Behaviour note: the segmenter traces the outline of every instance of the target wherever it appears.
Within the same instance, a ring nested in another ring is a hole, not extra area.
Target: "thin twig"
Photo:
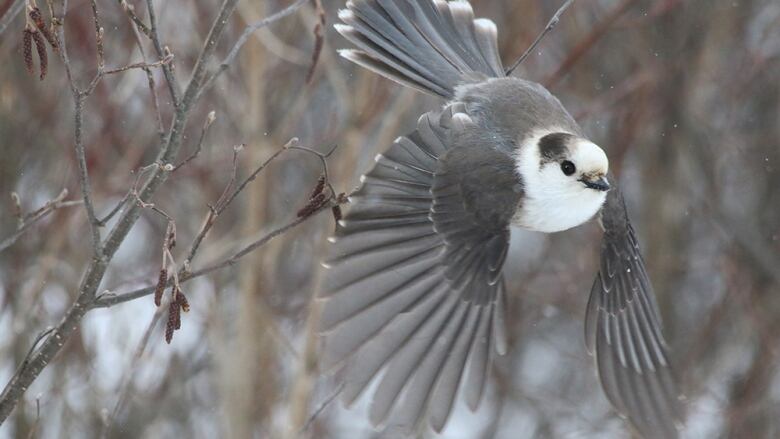
[[[143,62],[147,62],[147,58],[141,36],[142,31],[146,36],[151,38],[151,32],[141,23],[139,24],[136,20],[140,21],[134,13],[134,9],[131,5],[127,4],[125,0],[120,0],[121,5],[126,12],[130,23],[136,45],[137,46]],[[157,122],[158,136],[162,145],[164,141],[165,130],[157,96],[155,80],[150,68],[144,68],[147,77],[147,81]]]
[[[78,87],[72,73],[67,48],[64,30],[64,26],[59,26],[59,34],[58,39],[61,44],[58,52],[63,63],[74,103],[74,146],[79,170],[78,178],[92,238],[93,254],[97,257],[101,250],[101,239],[98,222],[92,200],[92,195],[86,157],[86,152],[83,140],[83,108],[86,95]],[[63,23],[68,7],[68,0],[63,0],[62,13],[57,22]],[[99,22],[97,16],[94,21],[99,28]],[[93,13],[97,14],[96,5],[93,9]]]
[[[128,191],[125,195],[117,204],[111,211],[102,218],[98,220],[98,224],[100,227],[104,227],[108,221],[116,215],[130,198],[132,192]]]
[[[557,25],[560,20],[560,18],[565,11],[575,0],[567,0],[557,11],[550,20],[545,28],[536,38],[526,50],[511,67],[506,70],[506,76],[510,76],[513,72],[530,54],[537,46],[546,35],[548,33]]]
[[[228,54],[217,68],[207,79],[201,92],[208,90],[212,86],[214,81],[227,69],[237,55],[240,50],[254,32],[296,12],[299,8],[306,4],[308,0],[296,0],[295,2],[282,10],[267,17],[251,24],[246,27],[241,35],[231,49]]]
[[[58,36],[58,40],[60,43],[60,47],[58,53],[63,64],[70,89],[72,94],[75,96],[79,94],[79,90],[74,80],[70,63],[65,37],[65,33],[63,24],[68,11],[68,0],[63,0],[62,5],[62,11],[55,21],[61,24],[57,26]]]
[[[93,251],[95,255],[99,254],[102,246],[98,220],[96,216],[94,206],[92,200],[92,194],[86,156],[85,146],[83,140],[83,111],[84,99],[81,94],[74,95],[75,107],[75,129],[74,142],[79,172],[78,177],[87,216],[92,237]]]
[[[30,364],[30,360],[35,352],[36,348],[42,340],[48,340],[47,337],[57,329],[54,327],[48,327],[39,334],[33,342],[27,353],[15,372],[15,376],[24,373]]]
[[[63,188],[59,194],[53,199],[47,202],[42,206],[34,211],[28,213],[23,215],[21,211],[22,210],[18,211],[20,223],[20,227],[25,223],[29,221],[34,220],[47,211],[51,209],[56,205],[63,202],[69,194],[68,188]],[[16,197],[16,202],[18,202],[18,195],[14,194]]]
[[[7,9],[5,13],[0,19],[0,33],[1,35],[8,26],[24,8],[25,4],[25,0],[15,0],[13,4]]]
[[[281,154],[294,145],[298,143],[298,138],[293,138],[283,147],[275,152],[264,162],[257,168],[240,184],[238,186],[225,201],[224,204],[226,206],[230,204],[236,196],[238,196],[249,183],[255,180],[258,175],[274,160]]]
[[[209,112],[203,125],[201,131],[197,144],[195,149],[190,156],[189,156],[179,164],[174,167],[173,172],[195,159],[199,154],[202,148],[203,142],[210,126],[212,125],[216,118],[215,111]]]
[[[30,358],[38,344],[56,328],[52,327],[48,327],[39,334],[33,342],[26,355],[25,358],[26,359]],[[20,367],[24,368],[27,364],[27,361],[23,361]]]
[[[93,18],[93,22],[95,30],[96,40],[96,48],[97,63],[98,71],[102,71],[104,67],[105,63],[104,56],[104,49],[103,42],[104,30],[100,23],[100,16],[98,12],[96,0],[91,0],[91,6]]]
[[[292,138],[286,145],[275,152],[252,172],[241,184],[231,191],[234,185],[237,169],[237,157],[241,149],[235,147],[233,158],[233,171],[231,179],[214,207],[211,206],[201,229],[192,242],[183,265],[178,274],[180,283],[196,277],[201,276],[233,264],[242,257],[267,243],[274,238],[284,233],[300,224],[310,217],[326,209],[346,203],[346,198],[336,194],[328,179],[328,171],[326,159],[331,156],[337,147],[336,145],[326,153],[321,153],[306,147],[298,146],[298,138]],[[330,197],[318,206],[308,215],[296,219],[284,226],[270,232],[223,261],[193,272],[190,271],[190,265],[202,242],[215,223],[217,218],[245,188],[252,181],[273,161],[283,153],[290,150],[300,150],[316,156],[321,162],[326,183],[330,190]],[[120,295],[109,293],[96,298],[92,306],[97,308],[108,307],[142,297],[154,293],[156,286],[151,286]]]
[[[311,218],[337,204],[342,204],[347,201],[334,199],[329,202],[321,206],[309,216],[298,218],[264,235],[260,238],[247,245],[228,258],[191,272],[182,274],[179,280],[182,284],[190,280],[213,272],[226,267],[233,265],[240,259],[255,250],[265,245],[270,241],[296,227]],[[153,294],[157,286],[150,286],[121,294],[105,293],[96,298],[90,307],[95,308],[105,308],[134,300]],[[169,281],[168,286],[172,283]]]
[[[285,146],[285,148],[303,151],[316,156],[320,161],[323,169],[323,173],[325,178],[325,183],[330,190],[331,195],[335,195],[337,193],[331,184],[328,167],[327,160],[335,151],[338,147],[338,145],[334,145],[327,153],[321,153],[310,148],[297,145],[291,145]]]
[[[93,93],[97,86],[106,75],[121,73],[133,69],[138,69],[147,70],[154,67],[162,66],[163,68],[171,63],[174,57],[173,54],[168,53],[164,58],[153,63],[140,62],[113,69],[106,70],[104,66],[99,69],[86,88],[80,91],[79,95],[84,99]]]
[[[169,52],[167,46],[163,46],[160,41],[157,22],[156,15],[152,0],[147,0],[146,3],[150,21],[150,25],[149,34],[158,57],[163,59]],[[170,92],[174,108],[179,108],[181,97],[181,93],[172,65],[164,65],[163,70],[164,76]],[[222,5],[224,9],[225,4]]]
[[[344,387],[343,381],[317,408],[310,416],[299,431],[299,434],[302,434],[309,430],[310,426],[314,421],[320,414],[342,391]]]
[[[243,145],[238,145],[233,148],[232,170],[230,179],[214,206],[209,206],[209,210],[201,228],[191,244],[184,261],[183,268],[185,271],[189,271],[189,267],[197,252],[202,242],[213,226],[217,218],[227,207],[227,198],[235,184],[237,178],[238,168],[238,155],[243,149]]]
[[[15,232],[0,243],[0,252],[1,252],[13,245],[18,239],[36,223],[54,211],[61,208],[80,205],[84,202],[80,200],[64,201],[68,194],[68,190],[64,189],[57,197],[47,202],[40,208],[33,212],[27,214],[21,217],[21,222]]]
[[[29,431],[27,438],[30,439],[37,437],[40,424],[40,399],[41,395],[39,394],[36,398],[35,402],[36,404],[36,415],[35,422],[32,427]]]
[[[118,415],[128,396],[133,383],[134,372],[138,370],[140,362],[148,344],[152,333],[167,306],[160,306],[155,312],[136,349],[125,377],[119,391],[115,406],[105,423],[101,436],[101,438],[105,438],[109,436],[112,424]]]
[[[134,7],[125,0],[117,0],[120,6],[134,25],[135,28],[151,39],[151,31],[135,13]]]
[[[139,205],[141,208],[150,210],[160,215],[166,219],[170,223],[174,222],[173,218],[165,212],[159,208],[153,203],[143,201],[139,195],[139,193],[135,189],[131,191],[131,195],[134,199],[137,205]]]
[[[144,61],[130,64],[122,67],[112,69],[108,69],[103,72],[104,75],[114,74],[124,72],[131,69],[148,69],[152,68],[166,65],[173,61],[173,55],[171,54],[166,57],[162,59],[152,63],[148,63]]]
[[[133,171],[137,174],[130,188],[125,195],[109,213],[101,219],[97,220],[100,227],[105,226],[108,221],[119,212],[124,205],[131,199],[137,200],[139,198],[138,193],[140,181],[144,174],[151,170],[156,168],[165,169],[161,164],[155,163],[142,167],[137,171]]]
[[[547,87],[551,87],[561,79],[571,68],[599,39],[605,35],[610,28],[628,9],[636,0],[624,0],[610,11],[604,19],[593,28],[593,30],[574,47],[564,61],[559,66],[543,83]]]
[[[306,83],[309,84],[312,82],[324,43],[324,30],[326,26],[326,18],[325,11],[320,0],[314,0],[317,18],[317,22],[315,25],[313,32],[315,39],[314,47],[312,53],[310,66],[306,76]]]

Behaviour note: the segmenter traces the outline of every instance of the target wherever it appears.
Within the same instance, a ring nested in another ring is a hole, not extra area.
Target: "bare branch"
[[[205,275],[234,264],[240,259],[255,250],[269,243],[270,241],[296,227],[311,218],[337,204],[346,202],[346,200],[336,200],[334,199],[319,208],[309,216],[298,218],[264,235],[260,238],[247,245],[229,257],[223,260],[194,271],[180,275],[179,280],[182,284],[192,279]],[[95,308],[105,308],[127,302],[153,294],[157,286],[149,286],[118,295],[110,293],[105,293],[96,298],[90,307]],[[169,280],[168,285],[172,282]]]
[[[124,72],[131,69],[142,69],[144,70],[152,68],[166,65],[172,62],[174,57],[171,54],[162,59],[152,63],[148,63],[144,61],[131,64],[118,68],[105,70],[103,73],[105,75],[114,74]]]
[[[60,43],[60,49],[58,52],[63,63],[70,88],[73,95],[76,96],[79,94],[79,90],[74,80],[70,63],[65,37],[64,26],[60,25],[57,27],[58,31],[58,39]],[[63,24],[67,14],[68,8],[68,0],[63,0],[61,14],[55,19],[59,23]]]
[[[151,38],[150,30],[143,25],[134,13],[134,8],[124,0],[119,0],[126,13],[132,29],[135,42],[141,55],[143,62],[147,62],[146,54],[141,36],[142,31],[147,37]],[[161,144],[165,141],[165,129],[163,123],[157,95],[155,82],[153,74],[149,68],[144,68],[147,78],[148,85],[157,122],[158,134]]]
[[[555,71],[552,75],[543,82],[545,86],[550,87],[559,81],[564,75],[599,39],[605,35],[610,28],[628,9],[636,0],[623,0],[620,4],[616,5],[598,25],[583,39],[573,48],[567,57]]]
[[[238,165],[238,155],[243,149],[243,145],[238,145],[233,148],[232,170],[231,175],[228,183],[216,203],[215,207],[209,206],[209,211],[198,234],[196,236],[191,244],[184,262],[183,269],[188,272],[191,263],[199,248],[206,236],[213,226],[217,218],[227,206],[226,202],[228,195],[233,188],[237,179]]]
[[[75,129],[74,142],[79,171],[78,177],[90,229],[92,237],[93,250],[96,255],[101,251],[101,238],[99,228],[99,222],[96,216],[94,206],[92,200],[92,195],[86,157],[86,153],[83,141],[83,109],[84,99],[81,94],[74,95],[75,105]]]
[[[102,218],[98,220],[98,225],[102,227],[105,226],[108,221],[116,215],[130,198],[132,194],[132,191],[128,191],[128,192],[117,204],[111,211]]]
[[[148,35],[150,35],[153,45],[159,58],[164,58],[169,53],[167,46],[163,46],[160,41],[156,16],[152,0],[147,0],[146,3],[150,21],[150,27]],[[163,70],[164,76],[169,89],[174,107],[179,108],[181,97],[181,93],[172,65],[164,65]]]
[[[151,335],[166,307],[161,306],[155,312],[135,351],[129,368],[126,370],[126,374],[119,390],[117,400],[114,408],[106,420],[101,434],[101,438],[106,438],[110,435],[112,423],[116,419],[130,392],[133,383],[134,373],[139,367],[140,361],[151,337]]]
[[[237,55],[240,50],[254,32],[296,12],[299,8],[306,4],[308,0],[296,0],[293,4],[278,12],[247,26],[241,35],[222,62],[218,67],[216,71],[211,74],[206,81],[202,91],[206,91],[212,86],[215,79],[223,72],[227,69]]]
[[[264,162],[249,175],[224,201],[222,210],[230,204],[243,190],[250,182],[254,181],[259,174],[274,160],[291,146],[297,144],[298,140],[297,138],[292,138],[283,148],[276,151]]]
[[[305,147],[299,146],[297,138],[292,138],[285,146],[275,152],[252,172],[238,187],[231,191],[236,177],[239,148],[234,148],[232,177],[215,206],[211,207],[201,229],[192,242],[183,265],[178,274],[180,282],[185,282],[190,279],[204,275],[221,268],[234,264],[237,260],[267,243],[274,238],[297,226],[309,218],[324,210],[346,203],[348,198],[341,195],[337,195],[328,179],[328,172],[326,159],[336,150],[336,146],[324,154]],[[244,189],[251,182],[273,161],[283,153],[290,150],[300,150],[314,155],[320,159],[325,177],[325,182],[330,190],[330,196],[306,215],[298,218],[251,243],[230,257],[222,261],[193,272],[189,271],[190,265],[201,244],[219,216]],[[157,286],[151,286],[120,295],[106,294],[96,298],[93,307],[99,308],[108,307],[146,296],[155,292]],[[166,286],[171,285],[169,280]]]
[[[311,57],[311,61],[309,69],[306,76],[306,83],[309,84],[312,82],[324,43],[324,29],[326,25],[326,18],[325,11],[320,0],[314,0],[318,20],[314,28],[313,33],[315,38],[315,42]]]
[[[40,220],[59,208],[74,206],[82,204],[82,201],[64,201],[68,194],[68,190],[64,189],[57,197],[47,202],[40,208],[35,211],[22,216],[20,214],[20,223],[16,231],[10,236],[4,239],[0,244],[0,252],[1,252],[12,246],[21,236]]]
[[[104,55],[104,49],[103,42],[104,30],[100,23],[100,18],[97,7],[97,0],[90,0],[93,17],[93,21],[95,30],[96,42],[97,67],[99,72],[103,70],[105,64]]]
[[[54,327],[48,327],[40,333],[33,342],[26,355],[20,367],[24,368],[27,364],[28,360],[32,355],[35,349],[40,342],[42,340],[51,333],[54,329]]]
[[[36,416],[35,421],[33,425],[28,434],[28,439],[33,439],[38,437],[38,430],[40,426],[40,396],[42,395],[38,395],[35,400],[36,406]]]
[[[173,172],[195,159],[201,151],[203,142],[210,126],[212,125],[216,118],[216,113],[213,111],[209,112],[201,130],[200,136],[197,144],[195,149],[191,155],[189,156],[179,164],[174,167]]]
[[[13,4],[7,9],[5,13],[0,19],[0,33],[1,35],[8,26],[24,8],[25,4],[25,0],[15,0]]]
[[[151,31],[135,13],[134,7],[125,0],[118,0],[119,3],[123,10],[134,25],[135,28],[151,39]]]
[[[307,147],[303,147],[295,144],[287,144],[285,148],[303,151],[316,156],[320,160],[324,175],[326,184],[330,190],[331,194],[335,195],[336,193],[335,189],[331,186],[330,178],[327,161],[327,157],[328,159],[338,147],[338,145],[334,145],[328,152],[324,154]]]
[[[510,76],[513,72],[530,54],[547,34],[548,33],[553,30],[560,20],[560,18],[565,11],[575,0],[567,0],[557,11],[550,20],[545,28],[536,38],[526,50],[511,67],[506,70],[506,76]]]

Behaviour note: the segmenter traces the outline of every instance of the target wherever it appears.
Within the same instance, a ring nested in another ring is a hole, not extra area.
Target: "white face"
[[[549,233],[568,229],[580,225],[594,216],[605,202],[608,186],[605,179],[608,169],[608,160],[603,150],[588,140],[569,134],[560,134],[561,143],[566,145],[561,148],[550,148],[540,147],[540,140],[549,134],[561,132],[553,130],[541,132],[527,140],[521,147],[517,159],[517,169],[524,183],[525,197],[513,220],[514,224],[531,230]]]

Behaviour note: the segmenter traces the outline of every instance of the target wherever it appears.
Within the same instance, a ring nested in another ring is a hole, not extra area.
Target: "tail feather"
[[[358,50],[341,50],[340,54],[351,61],[390,79],[427,93],[447,98],[452,98],[458,85],[487,78],[504,76],[504,71],[498,51],[496,26],[492,21],[485,19],[475,19],[470,4],[464,1],[420,0],[352,0],[347,3],[347,9],[340,11],[339,16],[343,23],[336,25],[337,31],[356,46]]]

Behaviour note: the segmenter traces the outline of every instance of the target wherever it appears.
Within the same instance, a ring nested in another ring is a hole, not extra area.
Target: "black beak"
[[[591,180],[586,177],[583,177],[579,180],[588,188],[600,191],[607,191],[610,189],[610,185],[608,181],[605,176],[601,176],[594,180]]]

